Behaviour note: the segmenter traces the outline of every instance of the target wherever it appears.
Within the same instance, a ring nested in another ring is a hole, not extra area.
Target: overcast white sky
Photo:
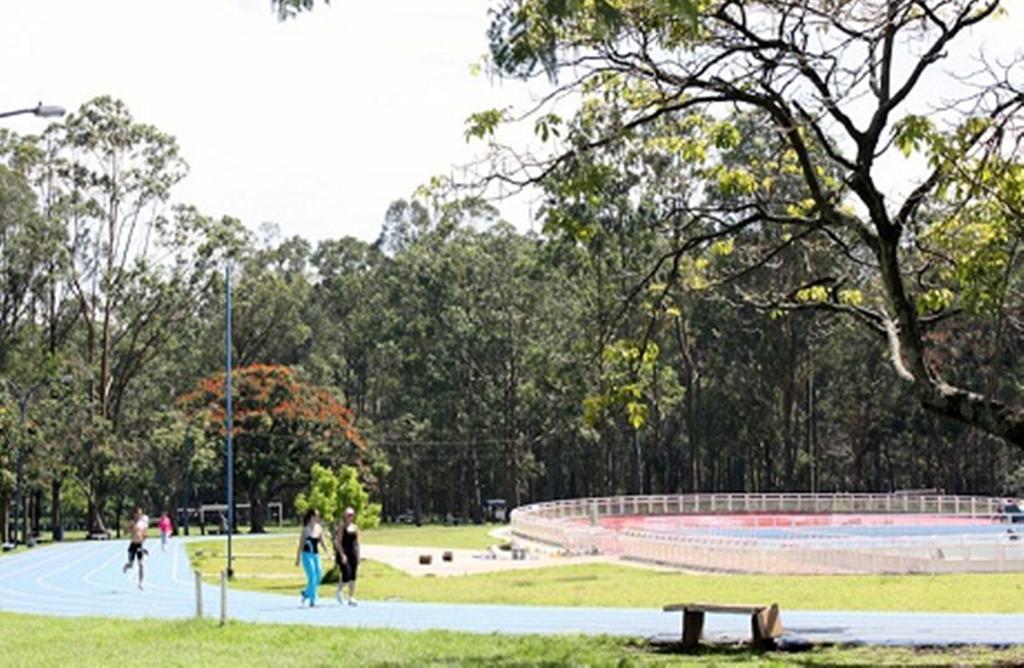
[[[470,67],[486,50],[487,0],[337,0],[293,21],[278,23],[267,0],[0,0],[0,57],[4,63],[0,111],[42,102],[74,109],[93,96],[108,94],[125,100],[135,116],[177,136],[192,173],[177,189],[175,200],[192,203],[208,214],[237,216],[254,229],[266,221],[278,223],[284,235],[298,234],[314,240],[349,234],[369,241],[377,237],[387,205],[437,174],[469,161],[479,146],[466,146],[463,121],[472,111],[510,104],[522,109],[532,97],[523,85],[470,76]],[[974,38],[1005,54],[1019,47],[1024,29],[1024,0],[1009,0],[1010,16]],[[521,228],[529,228],[527,202],[502,205],[505,216]],[[4,120],[5,126],[25,133],[42,130],[42,121],[31,116]]]
[[[233,214],[255,229],[264,221],[277,222],[284,235],[299,234],[313,240],[350,234],[368,240],[376,238],[388,204],[456,164],[464,164],[482,147],[464,142],[464,120],[471,112],[504,104],[525,104],[530,98],[523,85],[494,82],[470,75],[470,66],[486,52],[487,0],[339,0],[292,21],[278,22],[267,0],[6,0],[0,13],[0,57],[3,63],[1,110],[32,106],[38,101],[73,109],[94,96],[108,94],[123,99],[138,120],[148,122],[176,136],[192,171],[176,191],[175,200],[193,203],[209,215]],[[25,133],[41,131],[42,120],[27,116],[4,120],[5,126]],[[507,208],[519,227],[528,227],[526,204]]]

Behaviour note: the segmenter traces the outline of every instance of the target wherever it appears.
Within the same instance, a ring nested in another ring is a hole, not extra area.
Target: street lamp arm
[[[28,109],[23,109],[4,112],[0,112],[0,118],[10,117],[23,114],[34,113],[35,108],[26,108]]]
[[[24,114],[32,114],[36,116],[45,118],[54,117],[62,117],[66,112],[62,107],[51,105],[43,105],[41,101],[35,107],[27,108],[4,112],[0,112],[0,118],[4,118]]]

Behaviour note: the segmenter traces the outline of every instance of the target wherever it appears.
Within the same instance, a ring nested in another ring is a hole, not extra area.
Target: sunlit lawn
[[[574,565],[457,577],[413,577],[380,563],[365,561],[360,572],[360,595],[366,599],[446,602],[586,606],[651,607],[691,600],[743,603],[778,602],[783,609],[996,612],[1024,612],[1024,574],[943,575],[939,576],[815,576],[705,575],[655,571],[611,564]],[[296,595],[305,581],[301,569],[294,565],[297,541],[291,537],[235,541],[235,587]],[[224,567],[225,555],[222,541],[189,544],[193,564],[211,579]],[[458,539],[475,540],[453,530],[451,544],[438,544],[429,537],[441,535],[439,529],[431,527],[418,529],[399,529],[394,533],[381,532],[390,544],[405,536],[411,544],[434,542],[437,547],[457,547]],[[329,586],[323,589],[324,596],[332,592]]]
[[[88,618],[61,618],[0,613],[0,645],[3,649],[3,666],[104,666],[155,663],[162,666],[272,666],[291,665],[414,666],[433,665],[456,666],[569,666],[728,665],[791,666],[1020,665],[1024,660],[1024,647],[1001,650],[968,647],[939,650],[860,647],[856,648],[828,647],[795,653],[754,651],[741,647],[702,648],[697,654],[680,654],[675,647],[653,646],[634,640],[602,637],[483,635],[436,631],[414,633],[393,630],[330,628],[236,623],[221,627],[210,621],[123,620]]]

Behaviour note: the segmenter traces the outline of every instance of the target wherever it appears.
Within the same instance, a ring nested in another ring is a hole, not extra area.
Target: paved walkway
[[[90,543],[68,543],[0,557],[0,611],[69,616],[83,615],[135,618],[186,618],[195,614],[194,583],[182,541],[173,541],[171,550],[162,554],[157,542],[149,541],[146,590],[138,591],[134,579],[122,573],[126,545],[124,541]],[[606,634],[658,638],[679,637],[680,614],[648,609],[578,608],[412,603],[393,601],[363,601],[357,608],[340,607],[331,599],[312,609],[300,607],[298,597],[232,590],[227,607],[231,618],[250,622],[393,628],[407,630],[442,629],[482,633]],[[1024,642],[1024,614],[932,614],[782,611],[786,642],[839,642],[912,645],[953,644],[1011,644]],[[737,639],[749,634],[749,622],[735,615],[708,615],[706,633],[711,639]],[[218,588],[203,586],[204,610],[210,618],[220,616]]]

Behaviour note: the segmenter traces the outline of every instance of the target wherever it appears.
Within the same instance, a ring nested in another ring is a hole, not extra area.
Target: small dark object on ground
[[[453,560],[453,556],[454,556],[452,551],[447,551],[443,552],[442,557],[443,561],[448,562],[452,562]]]
[[[429,554],[419,555],[419,565],[430,565],[432,562],[432,555]]]

